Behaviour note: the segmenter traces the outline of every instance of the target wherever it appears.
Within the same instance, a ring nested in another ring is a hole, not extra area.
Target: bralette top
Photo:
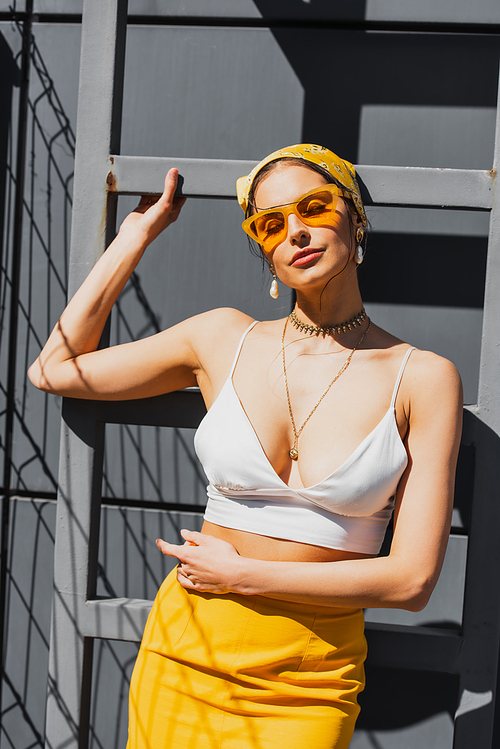
[[[388,410],[382,419],[340,467],[322,481],[310,487],[295,489],[288,486],[273,469],[235,391],[232,378],[244,339],[257,320],[242,335],[229,376],[218,396],[198,427],[195,437],[195,450],[209,480],[205,520],[224,527],[330,548],[369,554],[378,554],[394,507],[394,494],[409,460],[398,430],[395,412],[395,401],[405,366],[413,348],[408,349],[403,359]]]

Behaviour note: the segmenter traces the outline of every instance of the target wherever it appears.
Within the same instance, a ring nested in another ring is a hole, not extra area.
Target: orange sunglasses
[[[304,194],[298,201],[258,212],[252,215],[242,223],[242,228],[248,235],[262,246],[265,252],[270,252],[279,244],[284,241],[287,235],[287,220],[290,213],[294,213],[302,222],[309,226],[332,225],[338,198],[343,193],[335,184],[327,184],[316,188]]]

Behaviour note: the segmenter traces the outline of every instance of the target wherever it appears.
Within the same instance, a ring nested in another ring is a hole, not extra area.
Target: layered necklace
[[[368,318],[368,326],[359,340],[352,350],[344,363],[298,430],[296,427],[291,405],[287,376],[285,356],[285,346],[284,344],[287,326],[289,319],[295,327],[299,327],[295,321],[300,322],[293,312],[286,318],[283,331],[281,345],[283,369],[288,408],[294,436],[293,446],[289,451],[289,455],[292,460],[297,461],[299,456],[298,447],[298,440],[305,426],[312,416],[333,385],[348,367],[350,363],[354,353],[363,341],[371,326],[371,321],[367,316],[364,309],[357,317],[350,321],[339,326],[334,326],[330,328],[321,328],[317,326],[304,326],[309,328],[313,328],[313,334],[317,335],[321,334],[327,334],[326,331],[336,331],[337,327],[342,329],[338,332],[346,332],[359,324],[357,321],[363,313],[363,320]],[[352,326],[345,329],[342,328],[348,325]],[[320,332],[314,333],[315,328]],[[354,319],[357,323],[354,325]]]

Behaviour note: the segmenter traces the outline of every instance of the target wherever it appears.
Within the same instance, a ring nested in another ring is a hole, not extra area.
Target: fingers
[[[162,202],[164,207],[168,207],[170,214],[176,218],[186,198],[175,197],[175,192],[177,187],[178,177],[178,168],[172,168],[166,173],[164,184],[164,189],[162,194],[146,194],[142,195],[136,211],[144,212],[157,203]]]
[[[165,201],[171,206],[173,206],[175,199],[175,192],[177,187],[178,177],[178,169],[172,167],[167,173],[165,179],[164,186],[164,190],[160,200]]]
[[[203,541],[205,540],[204,536],[205,535],[195,531],[191,531],[187,529],[182,529],[180,532],[181,536],[191,545],[195,546],[202,545]]]
[[[182,551],[186,545],[177,545],[166,542],[162,539],[156,539],[156,543],[157,547],[164,555],[173,557],[178,558],[181,562],[184,557]]]
[[[196,590],[196,586],[193,582],[184,572],[180,564],[177,568],[177,579],[181,586],[189,590]]]
[[[165,177],[164,192],[171,190],[172,183],[174,186],[174,191],[176,187],[178,179],[178,168],[171,168],[167,173]]]
[[[199,537],[203,540],[202,534],[193,531],[183,530],[181,532],[182,537],[186,539],[186,543],[178,545],[169,543],[160,538],[156,539],[157,548],[165,555],[177,558],[182,562],[182,561],[186,562],[186,558],[185,551],[191,547],[201,545],[193,538],[188,538],[188,536]]]
[[[168,172],[165,178],[164,189],[163,193],[154,201],[156,204],[155,209],[160,217],[161,214],[166,220],[166,226],[177,220],[180,211],[185,202],[186,198],[182,197],[176,197],[175,192],[177,187],[178,177],[178,170],[172,167]]]

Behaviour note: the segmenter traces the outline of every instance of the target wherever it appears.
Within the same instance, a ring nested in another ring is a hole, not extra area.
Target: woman
[[[460,378],[452,364],[432,353],[416,350],[371,323],[363,308],[355,270],[363,258],[362,241],[367,222],[353,166],[322,147],[301,144],[271,154],[238,184],[238,199],[246,214],[243,228],[259,245],[273,277],[270,295],[277,296],[276,277],[296,292],[296,308],[287,319],[258,323],[237,310],[219,309],[199,315],[145,340],[96,351],[102,329],[115,300],[150,242],[178,216],[183,200],[174,197],[178,172],[170,170],[160,199],[143,198],[66,309],[29,374],[37,388],[67,396],[97,399],[142,398],[198,384],[209,410],[196,435],[196,449],[209,479],[209,501],[201,534],[183,530],[184,546],[157,541],[160,551],[180,561],[160,589],[147,624],[131,684],[129,749],[180,747],[270,749],[285,743],[288,748],[345,749],[349,744],[358,710],[357,695],[364,685],[363,607],[396,607],[416,611],[424,608],[440,572],[449,530],[461,418]],[[393,508],[395,524],[390,556],[376,558]]]

